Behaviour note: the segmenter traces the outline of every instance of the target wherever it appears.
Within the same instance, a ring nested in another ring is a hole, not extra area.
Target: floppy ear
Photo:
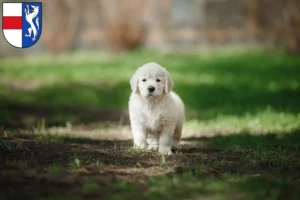
[[[136,71],[130,80],[130,82],[131,88],[133,93],[139,93],[138,88],[138,79]]]
[[[173,83],[172,79],[170,75],[167,71],[166,69],[165,71],[166,76],[165,85],[164,91],[167,95],[167,93],[171,92],[171,91],[173,87]]]

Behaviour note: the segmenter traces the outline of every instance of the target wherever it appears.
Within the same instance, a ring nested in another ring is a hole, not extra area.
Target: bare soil
[[[122,181],[140,183],[142,188],[147,179],[152,176],[162,176],[171,175],[175,173],[181,173],[184,167],[195,164],[211,162],[214,160],[225,159],[230,162],[237,162],[240,158],[241,154],[224,152],[214,149],[183,148],[180,152],[175,152],[175,155],[166,157],[164,162],[161,156],[155,152],[136,152],[130,149],[131,145],[131,141],[107,141],[85,140],[77,140],[65,142],[51,142],[39,140],[12,138],[2,138],[1,141],[8,145],[0,147],[0,196],[5,199],[14,199],[18,198],[27,199],[36,199],[42,197],[54,195],[71,195],[87,197],[100,197],[116,191],[113,186],[116,182]],[[84,194],[83,185],[88,182],[97,183],[102,188]],[[208,173],[218,173],[219,168],[211,171]]]
[[[87,199],[96,199],[110,195],[114,193],[118,193],[118,189],[117,185],[123,182],[129,183],[133,182],[139,184],[140,191],[146,190],[149,178],[156,176],[170,176],[181,173],[190,166],[202,164],[209,166],[202,174],[203,177],[217,177],[225,173],[233,174],[236,173],[243,173],[243,163],[242,159],[246,153],[236,151],[215,149],[201,144],[205,144],[208,139],[204,138],[197,139],[193,138],[184,140],[183,148],[179,151],[175,151],[173,155],[163,158],[157,152],[138,152],[131,149],[132,142],[128,140],[113,141],[109,140],[73,139],[61,141],[49,141],[41,140],[37,138],[33,139],[15,138],[0,138],[1,143],[0,150],[0,193],[1,199],[40,199],[44,197],[56,196],[70,197],[70,199],[82,198]],[[273,167],[270,165],[258,165],[254,163],[253,166],[247,166],[244,173],[255,175],[265,173],[270,173],[267,171]],[[299,172],[292,175],[297,179],[300,177]],[[222,166],[215,165],[209,165],[212,163],[222,163]],[[198,145],[191,145],[194,141]]]

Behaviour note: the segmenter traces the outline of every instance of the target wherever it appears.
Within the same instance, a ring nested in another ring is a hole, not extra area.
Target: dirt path
[[[8,139],[2,138],[2,146],[0,150],[0,171],[1,175],[0,184],[0,195],[6,199],[19,198],[38,198],[53,195],[74,195],[94,197],[99,197],[104,196],[115,191],[114,184],[121,181],[140,183],[143,185],[148,178],[152,176],[157,176],[168,175],[181,172],[184,167],[193,164],[209,162],[215,159],[224,158],[231,160],[239,160],[239,155],[225,153],[212,149],[185,148],[181,151],[172,156],[166,157],[165,162],[160,155],[154,152],[135,152],[130,149],[131,145],[131,141],[107,141],[85,140],[79,140],[59,142],[50,142],[37,140],[12,138]],[[89,191],[90,187],[99,187],[100,189]],[[86,186],[88,192],[84,192]]]
[[[226,149],[217,149],[211,148],[208,144],[210,139],[204,138],[195,138],[185,139],[181,150],[168,157],[163,157],[155,152],[141,152],[134,151],[130,148],[132,144],[131,140],[96,140],[79,138],[57,137],[39,139],[38,137],[25,139],[24,137],[0,138],[0,193],[1,199],[42,199],[48,197],[45,199],[98,199],[102,197],[107,197],[118,193],[121,187],[125,188],[126,193],[130,193],[131,186],[126,185],[129,183],[137,184],[139,188],[133,191],[147,191],[149,182],[153,176],[172,176],[184,172],[191,166],[207,166],[201,172],[200,179],[213,177],[217,179],[224,174],[247,174],[253,177],[269,174],[272,177],[278,173],[272,162],[263,161],[261,162],[245,162],[244,158],[249,154],[243,151],[237,151]],[[287,171],[286,168],[294,165],[294,158],[288,160],[283,170],[297,182],[300,173],[295,171],[298,165]],[[47,198],[51,196],[55,198]]]

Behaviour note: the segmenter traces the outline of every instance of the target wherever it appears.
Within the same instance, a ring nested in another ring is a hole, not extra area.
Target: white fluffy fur
[[[134,143],[134,148],[145,148],[157,150],[161,153],[169,155],[172,154],[171,150],[171,146],[177,147],[180,139],[184,120],[184,106],[182,101],[178,95],[171,91],[172,90],[173,82],[167,70],[156,63],[151,62],[144,65],[137,69],[130,81],[132,91],[129,102],[129,112]],[[155,87],[155,92],[149,92],[148,87]]]

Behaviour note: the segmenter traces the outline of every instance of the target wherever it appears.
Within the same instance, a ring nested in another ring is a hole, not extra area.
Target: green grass
[[[99,110],[108,109],[127,110],[127,104],[130,91],[129,80],[136,68],[147,62],[154,61],[159,63],[170,71],[175,83],[174,90],[181,96],[185,103],[187,120],[186,128],[196,129],[200,128],[208,132],[214,131],[221,132],[222,130],[236,133],[246,130],[257,132],[283,131],[296,129],[300,127],[300,66],[300,57],[289,56],[278,52],[267,53],[259,52],[253,52],[193,55],[160,54],[147,51],[141,51],[134,53],[124,53],[117,55],[110,55],[94,52],[82,53],[78,52],[54,56],[47,55],[36,57],[2,59],[0,63],[0,71],[2,83],[0,90],[1,119],[7,126],[18,126],[17,119],[22,125],[37,123],[35,111],[45,118],[48,125],[55,124],[63,125],[67,122],[76,123],[87,123],[97,119],[88,116],[90,110]],[[85,112],[86,107],[90,109]]]
[[[88,182],[84,184],[83,184],[81,189],[82,191],[82,193],[86,194],[91,193],[96,190],[99,190],[100,189],[100,185],[96,183],[92,182]]]

